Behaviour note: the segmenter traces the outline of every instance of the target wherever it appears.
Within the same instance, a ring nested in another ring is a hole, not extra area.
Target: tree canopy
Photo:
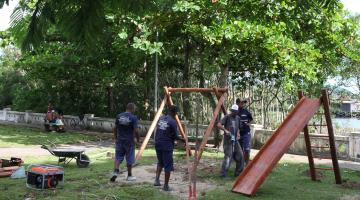
[[[22,56],[14,65],[16,69],[23,72],[27,85],[18,91],[18,96],[12,102],[20,109],[27,109],[46,104],[50,100],[62,105],[65,110],[80,113],[91,112],[102,115],[112,115],[130,101],[140,104],[142,117],[149,118],[148,112],[153,109],[154,55],[159,54],[159,68],[160,86],[184,87],[227,86],[229,82],[240,90],[251,86],[266,85],[274,85],[289,91],[300,88],[310,91],[322,87],[329,76],[338,74],[339,69],[359,61],[359,42],[358,23],[346,13],[339,0],[324,0],[320,1],[302,0],[279,0],[257,1],[246,0],[190,1],[181,0],[177,1],[146,1],[142,0],[128,1],[83,0],[77,1],[30,0],[21,0],[12,15],[10,33],[13,43],[22,49]],[[181,100],[186,119],[192,119],[191,104],[192,97],[185,94],[174,98]],[[207,99],[215,106],[213,97],[206,96]],[[0,0],[0,6],[10,1]]]

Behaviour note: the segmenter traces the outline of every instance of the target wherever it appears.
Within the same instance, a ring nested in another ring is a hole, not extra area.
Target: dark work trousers
[[[235,169],[234,176],[238,176],[240,174],[244,167],[244,159],[243,152],[238,141],[224,140],[223,146],[224,150],[224,158],[221,169],[220,175],[222,176],[226,176],[226,174],[230,167],[232,159],[234,159],[236,163],[236,167]]]

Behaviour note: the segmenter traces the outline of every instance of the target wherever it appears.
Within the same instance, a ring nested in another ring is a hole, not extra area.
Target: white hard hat
[[[238,105],[234,104],[235,105],[232,105],[230,110],[234,112],[237,112],[238,110]]]

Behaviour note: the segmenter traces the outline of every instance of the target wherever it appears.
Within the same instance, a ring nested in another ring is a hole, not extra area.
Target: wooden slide
[[[285,152],[287,152],[288,148],[293,142],[305,126],[319,109],[321,105],[321,99],[309,99],[303,96],[295,107],[266,143],[260,150],[254,158],[239,176],[236,180],[231,191],[246,195],[253,196],[264,180],[281,158]]]

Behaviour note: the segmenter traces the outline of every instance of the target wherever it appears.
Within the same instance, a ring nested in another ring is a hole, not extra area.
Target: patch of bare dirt
[[[355,181],[345,180],[343,180],[343,184],[342,182],[341,186],[347,189],[351,189],[360,190],[360,183]]]
[[[360,195],[350,196],[352,195],[347,195],[342,197],[338,200],[360,200]]]
[[[325,174],[321,171],[315,171],[317,180],[320,181],[325,178]],[[311,177],[311,175],[310,170],[307,170],[303,172],[302,175],[309,177]]]
[[[35,193],[31,192],[27,193],[24,195],[24,200],[35,200],[36,198],[36,197]]]
[[[137,178],[137,180],[133,182],[127,182],[126,177],[127,173],[123,173],[116,179],[116,183],[120,185],[137,185],[146,183],[149,184],[153,184],[155,179],[156,168],[156,164],[153,165],[137,166],[133,168],[133,173]],[[171,175],[169,184],[172,189],[171,194],[180,199],[188,199],[188,186],[189,184],[187,172],[187,168],[182,166],[183,165],[178,165],[175,171]],[[198,196],[206,193],[206,191],[212,190],[216,188],[216,184],[206,181],[197,179],[196,188],[197,186],[197,192]],[[160,179],[162,185],[164,182],[164,174],[163,172]],[[162,191],[162,187],[156,187],[161,191]]]

